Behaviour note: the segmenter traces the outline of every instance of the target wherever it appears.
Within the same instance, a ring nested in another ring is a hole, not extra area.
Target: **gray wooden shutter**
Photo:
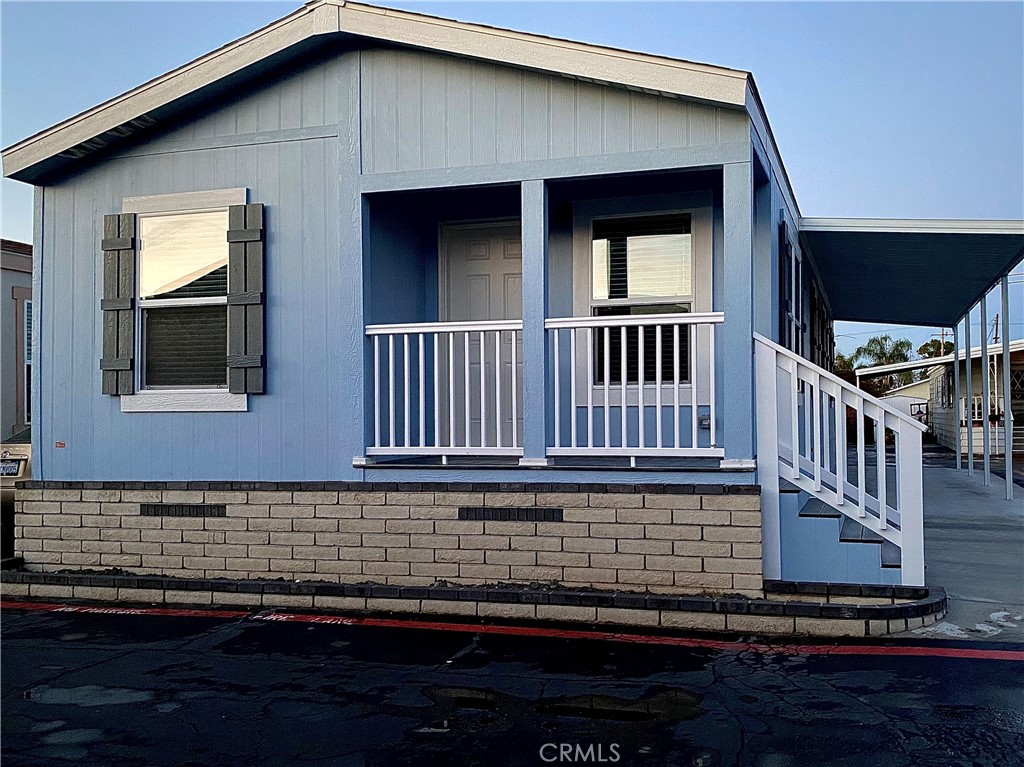
[[[103,254],[103,295],[101,302],[103,321],[103,337],[100,367],[102,374],[102,393],[112,395],[129,395],[135,392],[134,365],[134,338],[135,320],[134,315],[136,244],[136,213],[104,215],[104,231],[101,246]]]
[[[229,391],[233,393],[263,394],[265,390],[264,359],[264,212],[262,203],[230,206],[227,237],[229,245],[228,268],[228,345],[227,358]]]

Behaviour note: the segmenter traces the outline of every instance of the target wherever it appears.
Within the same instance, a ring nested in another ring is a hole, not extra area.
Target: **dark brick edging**
[[[48,573],[21,571],[2,571],[0,582],[69,586],[263,594],[459,601],[625,608],[647,610],[866,620],[917,618],[946,610],[946,595],[943,589],[923,590],[926,594],[912,601],[887,605],[854,605],[831,603],[753,599],[741,596],[719,597],[683,596],[505,585],[470,586],[457,585],[403,586],[372,584],[344,584],[312,581],[246,580],[183,578],[154,575],[74,573]]]
[[[929,588],[912,586],[836,583],[801,581],[766,580],[762,583],[765,593],[772,594],[803,596],[832,596],[888,598],[911,600],[923,600],[928,598]]]
[[[20,490],[165,490],[287,492],[490,492],[668,494],[729,495],[761,495],[760,485],[730,484],[606,483],[485,482],[237,482],[231,481],[189,482],[108,482],[24,480],[14,485]]]

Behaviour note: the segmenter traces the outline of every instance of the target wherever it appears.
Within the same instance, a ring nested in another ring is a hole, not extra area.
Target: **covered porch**
[[[493,467],[656,468],[723,469],[753,470],[750,256],[752,219],[749,165],[741,166],[747,175],[722,168],[531,181],[512,184],[390,192],[365,195],[364,223],[366,447],[356,466],[484,465]],[[722,288],[727,270],[746,275],[747,291]],[[731,232],[726,220],[739,219]]]
[[[858,377],[921,369],[926,366],[964,360],[967,376],[961,381],[961,364],[953,364],[952,402],[978,403],[980,416],[965,414],[956,419],[957,469],[966,468],[968,475],[975,474],[975,421],[981,423],[982,484],[990,485],[993,442],[1013,445],[1013,408],[1002,408],[997,419],[998,435],[989,426],[998,408],[992,390],[1012,391],[1010,364],[998,365],[995,382],[991,371],[981,376],[982,392],[974,392],[971,364],[984,366],[993,352],[1005,361],[1011,359],[1011,346],[1020,346],[1011,338],[1012,314],[1020,310],[1020,279],[1010,274],[1024,260],[1024,221],[829,219],[803,219],[802,240],[817,261],[836,320],[929,326],[952,329],[954,350],[948,357],[858,370]],[[989,342],[990,302],[998,292],[999,349]],[[1005,499],[1014,499],[1013,451],[1006,451]],[[1017,299],[1011,300],[1012,290],[1017,290]]]

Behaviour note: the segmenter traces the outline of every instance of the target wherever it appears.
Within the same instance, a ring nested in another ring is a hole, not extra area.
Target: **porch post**
[[[1012,501],[1014,496],[1013,469],[1013,420],[1011,390],[1011,378],[1009,338],[1010,329],[1009,314],[1009,280],[1007,276],[1003,276],[1001,283],[1002,367],[1003,396],[1004,400],[1003,409],[1004,416],[1003,421],[1004,465],[1006,500]]]
[[[986,487],[991,484],[990,470],[991,466],[991,452],[989,423],[990,405],[990,376],[987,335],[987,295],[981,299],[980,310],[981,349],[982,395],[982,418],[983,466],[984,474],[983,482]]]
[[[972,305],[965,316],[964,322],[965,328],[966,364],[965,372],[966,380],[966,405],[964,415],[964,420],[967,431],[967,446],[968,476],[974,476],[974,442],[973,419],[973,392],[972,369],[971,320]]]
[[[522,466],[547,466],[546,450],[548,415],[546,334],[544,324],[548,311],[546,280],[548,260],[548,207],[546,183],[542,180],[528,180],[521,183],[522,275],[523,364],[522,369],[523,456],[519,461]]]
[[[751,463],[754,453],[755,422],[752,355],[753,341],[752,231],[753,227],[752,164],[748,162],[727,164],[723,168],[723,194],[724,246],[722,283],[716,293],[720,297],[725,318],[722,330],[717,381],[711,381],[716,388],[716,399],[724,404],[719,412],[724,414],[724,422],[716,428],[728,462],[733,465]],[[774,414],[762,414],[762,418],[773,418]]]
[[[962,427],[959,413],[961,396],[960,386],[959,363],[959,320],[953,327],[953,369],[954,391],[955,431],[957,466],[958,471],[963,469]]]

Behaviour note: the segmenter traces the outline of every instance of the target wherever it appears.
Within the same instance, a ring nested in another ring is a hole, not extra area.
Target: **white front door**
[[[439,282],[439,312],[441,321],[457,322],[520,319],[522,309],[521,231],[519,222],[446,226],[442,231]],[[513,423],[512,332],[500,333],[500,349],[496,349],[497,333],[484,333],[481,347],[481,333],[474,332],[469,335],[469,370],[467,387],[465,337],[457,333],[446,352],[450,354],[453,369],[451,395],[441,400],[450,404],[442,420],[446,444],[495,447],[511,445],[514,428],[517,445],[521,445],[521,417],[523,404],[517,394],[516,419]],[[516,382],[521,382],[522,347],[520,334],[516,334]],[[496,416],[500,405],[502,423],[500,445]],[[495,359],[500,356],[502,373],[495,378]],[[481,430],[481,415],[487,426]]]

